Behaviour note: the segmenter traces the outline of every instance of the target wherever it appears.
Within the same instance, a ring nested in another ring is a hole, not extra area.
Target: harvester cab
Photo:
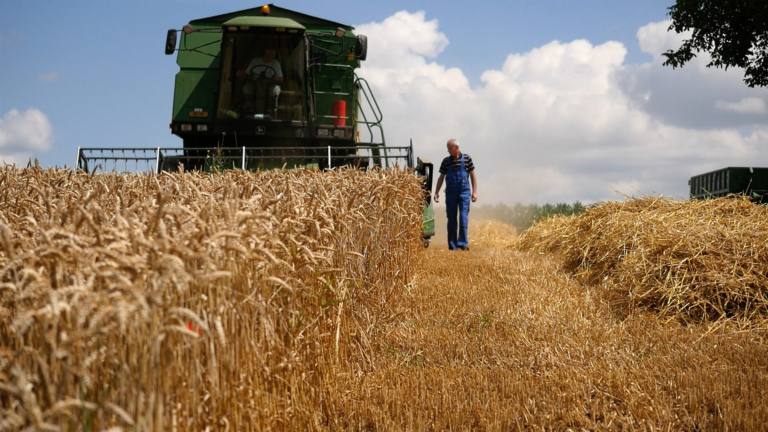
[[[420,159],[416,167],[412,146],[387,147],[381,122],[383,115],[367,81],[354,72],[367,57],[367,38],[363,35],[355,35],[355,27],[270,5],[190,21],[179,30],[169,30],[165,43],[165,54],[176,54],[179,71],[176,75],[170,132],[182,139],[182,148],[140,148],[128,149],[86,148],[78,149],[77,168],[92,171],[98,169],[123,171],[195,169],[210,171],[236,168],[242,170],[308,168],[325,169],[351,165],[364,170],[375,166],[386,168],[398,166],[429,177],[429,188],[425,185],[425,206],[431,218],[431,163]],[[432,221],[431,231],[425,224],[425,245],[434,230]]]

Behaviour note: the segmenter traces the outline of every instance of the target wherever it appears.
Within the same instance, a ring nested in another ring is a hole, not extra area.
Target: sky
[[[684,36],[668,32],[667,9],[674,0],[520,0],[479,2],[425,1],[354,2],[345,0],[308,1],[294,0],[276,5],[355,26],[369,41],[368,58],[358,72],[370,82],[384,114],[384,124],[388,145],[406,145],[412,138],[416,154],[440,164],[448,138],[457,138],[476,164],[479,203],[591,202],[645,194],[687,198],[689,176],[728,166],[768,166],[768,90],[744,85],[742,69],[706,69],[706,53],[679,70],[662,66],[661,52],[678,47]],[[254,2],[201,0],[0,0],[0,161],[24,165],[34,157],[44,166],[73,166],[77,147],[179,147],[182,141],[169,132],[176,66],[175,57],[163,55],[165,32],[198,18],[261,6]]]

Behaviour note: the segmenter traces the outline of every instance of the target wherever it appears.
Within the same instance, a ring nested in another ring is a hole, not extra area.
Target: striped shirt
[[[461,157],[453,160],[451,156],[447,156],[449,157],[444,158],[440,166],[439,170],[440,174],[446,174],[449,166],[457,167],[461,167]],[[472,172],[475,168],[472,159],[468,154],[464,154],[464,160],[465,168],[468,172]]]

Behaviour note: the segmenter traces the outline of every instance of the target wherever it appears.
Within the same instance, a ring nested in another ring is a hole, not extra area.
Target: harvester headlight
[[[344,138],[345,136],[345,130],[343,129],[335,129],[334,132],[334,137],[339,138]]]
[[[285,29],[287,28],[280,27],[276,28],[276,31],[279,32],[284,32],[287,30]]]
[[[181,127],[181,131],[184,132],[188,132],[192,130],[192,125],[190,124],[182,124]]]
[[[227,31],[233,32],[237,31],[237,27],[233,26],[229,26],[227,29],[229,30]]]
[[[287,31],[289,32],[287,33],[289,33],[293,34],[298,33],[298,29],[291,29]]]
[[[184,25],[182,29],[183,32],[188,35],[192,33],[193,31],[193,29],[191,25],[187,24],[188,25]]]
[[[321,128],[318,131],[318,136],[329,136],[329,129]]]
[[[240,30],[249,30],[249,26],[240,26]]]
[[[339,27],[335,32],[335,36],[339,38],[340,38],[344,37],[346,32],[344,28]]]
[[[204,132],[208,130],[208,125],[206,124],[201,124],[197,125],[197,131],[200,132]]]

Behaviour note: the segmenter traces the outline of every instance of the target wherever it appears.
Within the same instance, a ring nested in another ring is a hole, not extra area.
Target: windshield
[[[269,120],[303,120],[306,115],[305,91],[305,49],[303,34],[277,33],[273,27],[240,33],[226,33],[222,43],[221,75],[217,118]]]

